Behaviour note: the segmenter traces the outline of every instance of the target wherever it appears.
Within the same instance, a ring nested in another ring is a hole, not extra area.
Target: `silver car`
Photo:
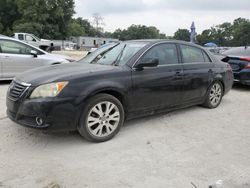
[[[19,74],[27,70],[47,65],[53,65],[57,64],[68,63],[72,61],[69,57],[50,54],[44,51],[29,44],[23,42],[16,39],[4,36],[0,36],[0,80],[10,80],[12,79]]]

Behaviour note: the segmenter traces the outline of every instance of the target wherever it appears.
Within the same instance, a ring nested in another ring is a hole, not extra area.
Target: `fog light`
[[[44,125],[43,124],[43,119],[39,117],[36,117],[36,122],[38,126]]]

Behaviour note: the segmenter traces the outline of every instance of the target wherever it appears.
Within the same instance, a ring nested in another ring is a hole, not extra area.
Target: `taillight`
[[[242,57],[244,58],[240,58],[240,60],[246,61],[250,62],[250,58],[248,57]]]
[[[250,69],[250,64],[249,62],[245,68],[247,69]]]

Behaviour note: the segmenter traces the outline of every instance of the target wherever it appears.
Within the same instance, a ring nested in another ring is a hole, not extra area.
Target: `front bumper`
[[[45,130],[52,131],[57,131],[76,130],[77,128],[78,120],[80,116],[81,112],[81,105],[76,103],[74,98],[55,98],[33,99],[28,99],[24,98],[17,101],[14,101],[7,97],[7,114],[10,119],[18,124],[28,127]],[[37,118],[42,119],[42,124],[37,124]]]
[[[239,72],[234,72],[234,81],[240,83],[244,85],[250,85],[250,69],[244,69]]]

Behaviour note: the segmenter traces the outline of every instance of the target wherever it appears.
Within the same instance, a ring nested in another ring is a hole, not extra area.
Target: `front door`
[[[30,54],[31,50],[35,50],[33,48],[25,44],[21,43],[17,41],[2,39],[1,41],[0,39],[0,43],[2,54],[1,52],[0,57],[2,64],[2,77],[7,78],[12,78],[25,71],[34,68],[38,67],[42,65],[43,65],[43,60],[40,60],[40,58],[36,58],[32,55]]]
[[[144,68],[143,70],[139,70],[133,69],[132,72],[133,94],[133,111],[142,110],[147,110],[155,108],[168,107],[177,105],[181,102],[180,98],[182,87],[182,78],[183,70],[182,65],[179,61],[176,45],[171,43],[163,43],[155,46],[150,49],[146,54],[141,57],[146,59],[155,58],[159,60],[159,67]]]

